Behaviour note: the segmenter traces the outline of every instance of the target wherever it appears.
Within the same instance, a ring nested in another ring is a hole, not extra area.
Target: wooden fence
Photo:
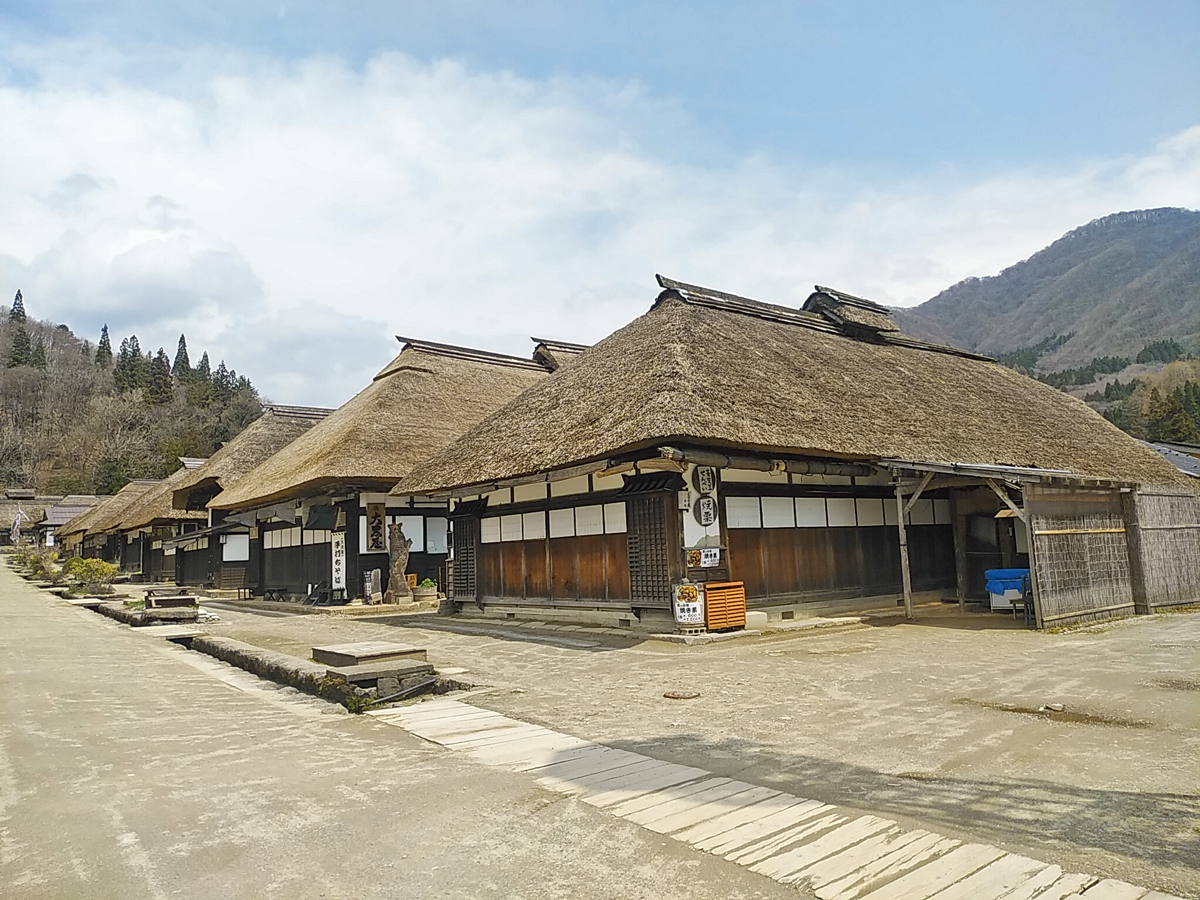
[[[1184,488],[1151,488],[1126,496],[1125,509],[1129,527],[1129,540],[1133,573],[1133,590],[1138,612],[1149,613],[1162,608],[1200,604],[1200,496]]]
[[[1046,487],[1028,484],[1025,489],[1025,508],[1029,517],[1036,616],[1039,629],[1135,614],[1135,606],[1121,492],[1114,490]]]

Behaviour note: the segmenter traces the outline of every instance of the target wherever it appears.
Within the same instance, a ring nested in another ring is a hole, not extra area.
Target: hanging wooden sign
[[[344,590],[346,586],[346,536],[344,532],[331,533],[332,566],[331,571],[331,588],[335,590]]]
[[[366,546],[361,552],[368,553],[387,553],[386,520],[386,505],[381,503],[367,503]]]
[[[710,494],[716,491],[717,487],[717,471],[714,467],[704,466],[697,466],[693,471],[693,485],[697,493],[704,494]]]
[[[692,510],[695,520],[701,525],[706,527],[713,524],[717,521],[717,503],[714,497],[708,496],[701,496],[695,502]]]

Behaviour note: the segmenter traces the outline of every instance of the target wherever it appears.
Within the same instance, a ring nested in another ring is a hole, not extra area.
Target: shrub
[[[117,565],[94,558],[72,557],[65,565],[63,571],[77,582],[85,587],[87,591],[94,593],[111,593],[111,583],[120,570]]]
[[[418,587],[423,588],[436,588],[437,586],[436,582],[429,578],[426,578],[419,583]]]

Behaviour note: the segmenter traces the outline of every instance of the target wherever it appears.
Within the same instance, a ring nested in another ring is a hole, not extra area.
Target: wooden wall
[[[759,601],[759,605],[828,595],[836,597],[859,597],[902,592],[898,532],[894,526],[804,528],[728,529],[730,579],[745,582],[748,601]],[[908,525],[908,535],[911,573],[914,590],[930,590],[952,587],[956,584],[952,527],[948,525]]]
[[[614,605],[627,610],[630,606],[630,586],[626,534],[588,535],[480,544],[477,553],[477,590],[482,598],[507,602],[533,602],[547,604]]]

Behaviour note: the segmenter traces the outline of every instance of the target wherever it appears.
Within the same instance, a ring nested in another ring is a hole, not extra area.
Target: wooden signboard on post
[[[382,503],[367,503],[366,533],[366,545],[362,552],[367,553],[387,553],[386,518],[386,505]]]

